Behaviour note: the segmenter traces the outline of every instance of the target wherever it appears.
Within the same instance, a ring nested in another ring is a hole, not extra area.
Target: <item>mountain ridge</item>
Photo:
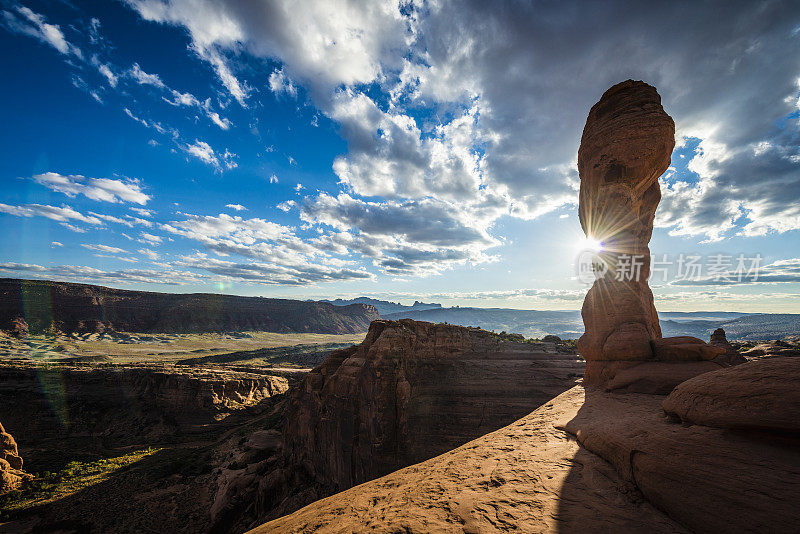
[[[120,331],[135,332],[188,333],[236,331],[304,332],[340,334],[366,332],[371,321],[380,318],[375,307],[362,304],[338,307],[321,302],[214,294],[208,293],[174,294],[117,289],[100,286],[43,280],[0,278],[0,330],[19,335],[30,333],[59,333]]]

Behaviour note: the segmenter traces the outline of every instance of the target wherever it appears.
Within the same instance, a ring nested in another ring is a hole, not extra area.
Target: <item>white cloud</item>
[[[141,69],[138,63],[134,63],[132,67],[127,71],[128,76],[135,80],[140,85],[149,85],[163,90],[166,87],[164,83],[157,74],[150,74]]]
[[[268,83],[271,90],[278,95],[285,93],[295,97],[297,96],[297,89],[289,79],[285,75],[283,70],[275,69],[270,75],[268,79]]]
[[[52,241],[54,242],[51,242],[51,247],[61,247],[65,246],[60,242],[56,241]]]
[[[123,249],[115,247],[99,244],[82,244],[81,246],[88,249],[97,251],[110,253],[115,254],[128,253]]]
[[[226,204],[225,208],[226,207],[232,209],[236,211],[244,211],[248,209],[244,206],[240,204]]]
[[[196,139],[193,144],[187,145],[185,149],[187,153],[195,157],[205,163],[213,166],[219,168],[220,164],[215,152],[208,143]]]
[[[144,205],[152,198],[143,192],[139,181],[130,179],[122,180],[116,180],[104,178],[86,178],[80,175],[63,175],[53,172],[35,175],[30,179],[52,190],[65,194],[70,197],[82,195],[94,200],[116,203],[125,202],[131,202],[140,205]]]
[[[146,283],[172,285],[179,285],[191,283],[203,283],[209,278],[205,275],[199,274],[188,271],[180,271],[169,268],[158,270],[128,269],[115,271],[106,271],[92,267],[67,265],[53,266],[43,266],[36,264],[10,263],[0,263],[0,272],[17,274],[22,273],[37,278],[43,278],[73,282],[77,281],[90,283],[127,284],[137,284]]]
[[[105,77],[111,87],[114,88],[118,85],[118,76],[111,71],[109,65],[105,64],[99,64],[97,67],[99,72]]]
[[[141,208],[131,207],[130,210],[139,215],[145,217],[151,217],[156,213],[152,210]]]
[[[219,127],[224,130],[228,130],[232,124],[231,121],[226,118],[220,117],[219,113],[208,111],[208,117]]]
[[[140,233],[140,237],[139,241],[144,243],[148,243],[153,245],[157,245],[163,243],[163,237],[144,232]]]
[[[139,253],[149,259],[153,261],[158,260],[161,256],[156,252],[150,249],[143,248],[138,250]]]
[[[72,221],[76,221],[99,226],[103,224],[101,220],[92,216],[86,216],[66,205],[59,207],[47,205],[35,204],[27,204],[19,206],[15,206],[4,204],[0,204],[0,212],[22,217],[30,217],[41,216],[56,221],[66,223]],[[71,227],[74,229],[78,227]]]
[[[62,54],[69,55],[73,55],[79,58],[83,57],[81,51],[76,47],[67,41],[64,34],[58,25],[47,23],[45,17],[40,14],[34,12],[27,7],[18,5],[14,8],[23,18],[21,19],[9,11],[3,11],[3,21],[10,30],[33,37],[44,43],[48,44],[57,50]]]
[[[274,173],[272,174],[271,174],[269,178],[269,182],[270,184],[274,183],[278,183],[278,178]]]

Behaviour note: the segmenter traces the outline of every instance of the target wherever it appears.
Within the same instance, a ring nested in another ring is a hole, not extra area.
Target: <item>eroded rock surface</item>
[[[238,509],[255,506],[255,520],[263,520],[294,511],[315,500],[440,454],[516,420],[576,384],[584,366],[574,353],[544,352],[535,344],[503,341],[489,332],[457,326],[404,320],[373,322],[363,344],[333,353],[291,393],[285,415],[283,452],[259,451],[247,443],[226,468],[215,505],[215,524],[231,523]]]
[[[26,458],[36,471],[55,469],[61,456],[67,459],[73,450],[98,450],[135,444],[153,444],[165,440],[186,440],[205,431],[206,427],[262,400],[286,392],[289,382],[283,377],[227,371],[131,367],[112,367],[98,368],[60,365],[0,364],[0,419],[14,430],[17,441],[26,450]]]
[[[650,341],[662,337],[647,278],[650,272],[650,255],[648,245],[652,232],[655,211],[661,197],[658,178],[668,168],[674,143],[674,122],[664,110],[656,89],[644,83],[628,80],[609,89],[591,109],[584,129],[578,154],[578,164],[581,181],[579,211],[581,224],[586,235],[600,241],[603,246],[602,259],[611,268],[606,276],[596,280],[586,297],[582,311],[586,332],[579,340],[580,353],[588,360],[644,360],[652,357]],[[635,257],[642,262],[639,273],[630,280],[617,280],[616,272],[621,255]]]
[[[402,320],[374,322],[363,344],[333,354],[307,377],[302,386],[292,393],[287,418],[287,453],[294,464],[311,466],[315,479],[342,489],[388,473],[401,467],[425,460],[511,422],[552,398],[572,385],[583,366],[574,356],[542,353],[525,344],[499,341],[488,332],[447,325]]]
[[[28,475],[22,471],[23,461],[19,454],[17,443],[11,435],[6,431],[0,422],[0,494],[16,489]]]
[[[770,358],[716,371],[695,377],[677,386],[663,402],[664,411],[686,423],[740,430],[768,431],[800,435],[800,388],[797,383],[800,378],[800,358]]]
[[[617,474],[611,465],[582,447],[559,427],[574,417],[584,402],[584,388],[575,387],[553,399],[518,421],[434,458],[313,503],[294,513],[265,524],[251,531],[258,534],[271,533],[433,532],[454,533],[541,532],[616,532],[683,533],[688,531],[645,501],[634,487]]]
[[[711,360],[721,355],[725,350],[707,344],[701,340],[687,337],[663,339],[648,280],[650,273],[650,241],[656,209],[661,197],[658,178],[668,168],[674,144],[675,127],[672,118],[663,110],[660,97],[655,88],[641,81],[628,80],[611,87],[591,109],[584,129],[578,154],[578,164],[581,182],[579,204],[580,223],[587,236],[601,242],[603,248],[596,257],[596,279],[581,308],[586,331],[577,344],[588,365],[584,384],[608,386],[613,384],[618,370],[631,374],[630,367],[605,362],[687,361],[692,362]],[[643,381],[622,379],[628,389],[635,390]],[[665,381],[654,385],[660,391],[676,380],[667,376]],[[660,373],[678,368],[661,366]],[[682,368],[681,377],[685,376],[688,368]],[[654,392],[652,388],[638,391]]]
[[[622,478],[635,486],[651,504],[693,532],[702,533],[731,532],[782,532],[795,530],[800,520],[800,449],[794,440],[758,439],[751,435],[733,434],[726,429],[700,425],[688,426],[670,422],[661,409],[662,396],[637,394],[614,394],[587,388],[584,404],[565,428],[577,437],[584,447],[611,463]],[[702,393],[696,399],[708,409],[726,411],[724,405],[728,399],[736,399],[735,388],[749,380],[726,380],[731,376],[753,376],[748,364],[707,373],[688,381],[683,393],[673,400],[686,400],[691,393],[708,390],[708,396]],[[758,406],[755,396],[741,396],[737,407],[741,412],[751,399]],[[750,393],[755,394],[754,384],[750,381]],[[768,417],[763,410],[756,408],[762,417]],[[786,377],[797,378],[796,370]],[[673,406],[689,403],[672,402]],[[775,405],[783,411],[788,407]]]
[[[711,334],[710,341],[710,345],[724,349],[724,353],[714,359],[715,362],[727,366],[737,365],[747,361],[745,357],[743,356],[728,342],[724,328],[718,328]]]

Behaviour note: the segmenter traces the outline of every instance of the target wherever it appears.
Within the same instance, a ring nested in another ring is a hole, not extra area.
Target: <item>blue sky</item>
[[[666,110],[676,119],[677,144],[671,169],[662,177],[663,198],[650,250],[673,261],[681,254],[763,257],[758,281],[675,280],[674,266],[666,282],[652,281],[659,310],[800,311],[800,157],[798,131],[800,8],[794,3],[696,5],[671,2],[644,8],[637,3],[531,5],[527,3],[258,2],[198,0],[132,0],[125,2],[1,2],[0,27],[3,128],[0,149],[0,275],[66,280],[159,291],[206,291],[301,298],[368,295],[395,300],[435,300],[445,304],[545,309],[579,309],[587,287],[575,277],[575,259],[583,242],[577,218],[577,148],[587,111],[609,85],[628,78],[643,79],[659,88]]]

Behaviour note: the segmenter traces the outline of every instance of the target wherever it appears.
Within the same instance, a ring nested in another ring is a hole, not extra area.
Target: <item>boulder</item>
[[[701,340],[690,336],[678,336],[668,338],[656,339],[651,342],[655,359],[661,361],[692,361],[713,360],[725,353],[725,349],[721,347],[708,344]]]
[[[677,386],[662,404],[664,412],[686,423],[740,430],[768,431],[800,435],[800,358],[771,358],[722,369],[695,377]]]

